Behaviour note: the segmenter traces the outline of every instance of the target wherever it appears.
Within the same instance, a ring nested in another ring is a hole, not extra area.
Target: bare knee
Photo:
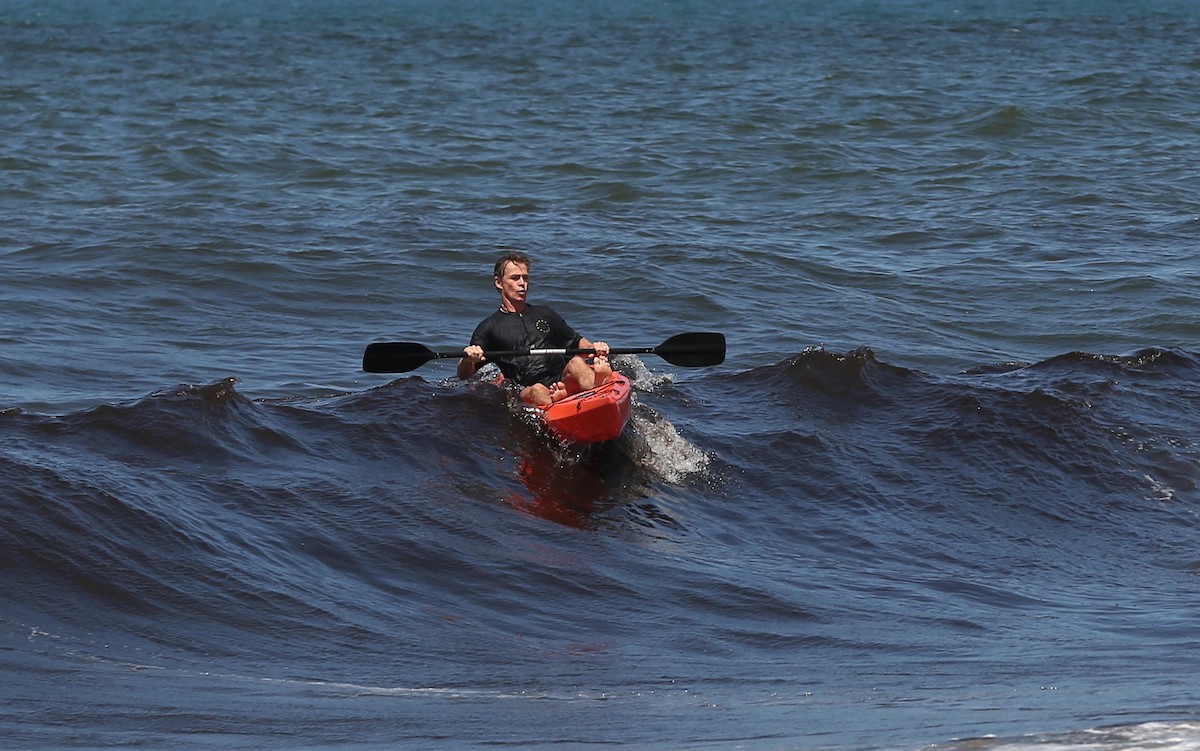
[[[563,381],[569,393],[576,393],[593,388],[595,383],[595,374],[590,365],[581,356],[575,356],[568,362],[563,374]]]
[[[549,388],[542,384],[537,383],[522,390],[521,395],[522,400],[535,406],[546,406],[552,403],[551,392]]]

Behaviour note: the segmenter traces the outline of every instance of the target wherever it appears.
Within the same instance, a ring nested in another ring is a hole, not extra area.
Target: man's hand
[[[465,357],[471,361],[476,367],[486,359],[482,347],[475,345],[471,345],[464,348]]]
[[[459,362],[457,368],[457,375],[462,380],[466,380],[475,374],[479,366],[486,359],[482,347],[475,345],[471,345],[464,348],[464,356]]]

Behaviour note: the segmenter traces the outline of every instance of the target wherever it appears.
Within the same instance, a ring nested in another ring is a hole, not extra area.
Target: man
[[[520,357],[494,360],[506,379],[522,387],[521,396],[525,402],[539,406],[545,406],[574,394],[608,382],[612,377],[608,343],[598,341],[593,343],[577,334],[552,308],[527,303],[530,259],[523,254],[512,252],[501,257],[495,265],[493,282],[500,293],[500,308],[477,326],[457,368],[458,378],[465,380],[473,376],[485,361],[484,350],[510,350],[574,348],[595,349],[596,355],[591,365],[579,355],[568,360],[562,355]]]

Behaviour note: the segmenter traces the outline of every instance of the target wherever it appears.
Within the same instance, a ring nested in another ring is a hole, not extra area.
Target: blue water
[[[950,2],[366,3],[116,1],[0,5],[0,315],[0,746],[8,748],[284,748],[989,749],[1200,748],[1199,329],[1199,12],[1193,3]],[[360,372],[364,345],[385,339],[459,348],[496,303],[490,265],[509,247],[534,256],[532,300],[553,304],[583,335],[622,347],[650,347],[681,331],[724,331],[730,346],[724,365],[686,370],[652,355],[617,359],[636,385],[634,420],[618,443],[587,451],[555,443],[497,388],[457,382],[451,360],[392,377]]]

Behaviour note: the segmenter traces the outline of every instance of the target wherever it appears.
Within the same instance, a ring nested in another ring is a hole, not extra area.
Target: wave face
[[[1080,703],[1119,715],[1128,704],[1182,710],[1191,699],[1189,682],[1163,681],[1191,652],[1197,570],[1197,355],[1166,349],[1107,358],[1079,353],[941,377],[887,364],[865,348],[841,355],[813,349],[765,367],[674,383],[627,357],[621,369],[638,375],[636,417],[617,443],[583,451],[555,443],[500,389],[483,384],[466,389],[408,377],[362,393],[318,399],[248,400],[231,381],[167,389],[138,400],[54,417],[10,409],[4,416],[1,612],[6,668],[26,678],[14,706],[46,721],[6,723],[30,744],[74,744],[49,722],[57,715],[100,728],[99,743],[142,732],[188,747],[214,732],[259,737],[264,716],[285,740],[334,746],[347,733],[358,741],[432,743],[447,732],[468,746],[502,735],[538,746],[592,739],[634,746],[722,731],[756,746],[777,747],[824,735],[852,745],[893,733],[899,745],[917,744],[922,729],[903,706],[937,705],[959,731],[1023,731]]]

